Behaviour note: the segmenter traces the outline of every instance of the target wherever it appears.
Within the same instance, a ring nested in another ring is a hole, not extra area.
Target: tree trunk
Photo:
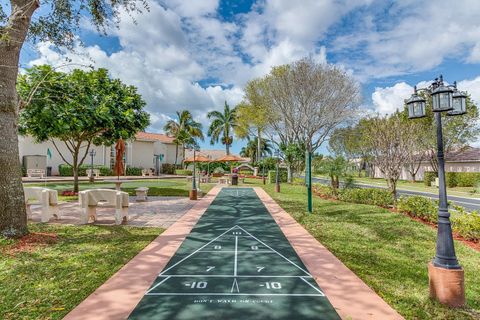
[[[75,164],[72,168],[73,172],[74,184],[74,192],[77,193],[79,192],[79,187],[78,170],[78,166],[76,165]]]
[[[226,155],[230,155],[230,146],[227,142],[226,145]]]
[[[337,195],[337,188],[334,176],[332,175],[330,175],[331,183],[332,191],[334,196],[336,197]]]
[[[293,165],[289,164],[287,166],[287,181],[288,183],[292,183],[293,177],[293,173],[292,166]]]
[[[397,197],[396,184],[398,182],[392,179],[389,179],[388,181],[388,185],[392,195],[393,205],[394,208],[396,208],[397,201]]]
[[[39,6],[38,1],[16,0],[11,0],[11,14],[5,27],[1,30],[0,38],[0,151],[0,235],[8,237],[19,237],[28,233],[26,210],[25,206],[18,147],[18,96],[16,90],[16,84],[20,51],[25,40],[32,14]]]

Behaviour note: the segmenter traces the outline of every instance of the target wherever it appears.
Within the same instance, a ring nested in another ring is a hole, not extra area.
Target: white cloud
[[[467,91],[471,96],[471,97],[480,108],[480,76],[470,80],[463,80],[458,82],[457,85],[458,89],[463,91]]]
[[[372,99],[376,112],[377,112],[383,115],[388,114],[392,114],[397,110],[401,110],[404,105],[404,100],[409,98],[413,92],[413,87],[409,85],[404,82],[400,82],[391,87],[384,87],[386,88],[376,87],[372,95]]]

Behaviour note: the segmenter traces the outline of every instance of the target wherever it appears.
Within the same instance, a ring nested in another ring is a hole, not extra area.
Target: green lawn
[[[187,182],[186,179],[150,179],[148,180],[134,180],[126,182],[122,184],[122,190],[127,192],[131,195],[135,195],[134,189],[140,187],[149,187],[148,195],[153,196],[182,196],[187,197],[191,188],[191,182]],[[79,199],[76,197],[64,197],[60,196],[61,192],[67,190],[73,190],[73,182],[50,182],[45,184],[25,184],[25,186],[45,186],[52,189],[58,190],[60,198],[60,200],[67,201]],[[105,188],[114,189],[115,187],[114,183],[98,182],[93,183],[85,182],[80,182],[79,185],[80,190],[83,190],[95,188]],[[202,192],[207,193],[215,184],[211,183],[205,184],[203,183],[200,185]]]
[[[15,245],[15,241],[11,240],[0,239],[0,319],[60,319],[65,315],[114,274],[118,270],[164,230],[157,228],[143,228],[120,226],[74,226],[35,224],[29,224],[30,232],[56,233],[58,237],[57,243],[35,248],[32,252],[18,252],[14,256],[4,253],[10,248]]]
[[[428,281],[427,264],[432,258],[435,252],[436,231],[431,228],[402,215],[375,206],[354,204],[323,200],[314,196],[314,214],[306,214],[306,194],[304,186],[281,185],[281,194],[275,193],[273,184],[265,186],[265,190],[289,213],[348,267],[407,319],[480,319],[480,253],[459,241],[455,243],[458,258],[465,271],[467,307],[462,309],[450,309],[439,304],[428,298]],[[249,180],[250,184],[260,185],[257,181]]]

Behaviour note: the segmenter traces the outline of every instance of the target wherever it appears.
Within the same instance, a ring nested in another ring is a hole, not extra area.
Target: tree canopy
[[[26,74],[20,76],[18,82],[18,91],[26,103],[20,114],[20,132],[31,136],[38,142],[51,140],[64,161],[73,167],[75,177],[77,181],[77,169],[84,161],[92,144],[98,145],[102,144],[111,145],[119,138],[128,139],[134,137],[135,133],[146,128],[149,123],[149,114],[143,110],[145,103],[134,87],[123,84],[120,80],[109,78],[107,70],[103,69],[87,71],[77,69],[69,73],[63,73],[55,70],[49,66],[37,66],[27,70]],[[58,148],[58,141],[63,142],[71,154],[74,161],[68,161],[66,156]],[[74,189],[78,190],[77,183]]]
[[[213,119],[208,130],[208,136],[211,137],[211,143],[212,145],[220,140],[222,144],[224,144],[226,148],[226,154],[229,155],[230,153],[230,147],[233,142],[233,132],[237,124],[237,119],[236,108],[231,109],[225,100],[223,113],[219,111],[212,111],[207,114],[208,119]]]

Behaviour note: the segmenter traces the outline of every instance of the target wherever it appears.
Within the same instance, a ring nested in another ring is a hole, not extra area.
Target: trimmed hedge
[[[279,168],[279,181],[282,182],[287,182],[288,174],[287,175],[287,170],[283,168]],[[268,171],[268,175],[267,176],[269,185],[270,184],[275,183],[276,179],[276,172],[275,170],[272,170]]]
[[[437,222],[438,216],[437,218],[438,205],[434,200],[420,196],[411,196],[407,197],[403,196],[398,199],[397,208],[400,212],[406,213],[412,216],[417,217],[430,222]]]
[[[480,182],[480,172],[446,172],[446,183],[447,187],[451,188],[456,187],[473,187]],[[424,183],[426,186],[430,186],[437,176],[436,172],[424,172]]]
[[[414,196],[406,197],[402,196],[398,202],[398,210],[402,212],[429,222],[436,223],[438,220],[438,201],[418,196]],[[451,216],[452,230],[468,240],[480,241],[480,214],[477,212],[466,212],[464,208],[459,206],[453,206],[455,210],[450,210]]]
[[[62,176],[73,176],[73,168],[70,166],[65,164],[61,164],[60,166],[59,164],[59,175]],[[100,165],[94,165],[93,168],[95,169],[99,169],[100,171],[100,175],[103,176],[109,176],[113,175],[113,171],[109,167]],[[87,176],[86,171],[86,170],[91,168],[91,166],[86,164],[82,164],[78,169],[78,176]]]
[[[239,173],[240,175],[244,175],[249,176],[253,175],[253,171],[251,170],[240,170]]]
[[[384,207],[388,207],[393,205],[393,199],[392,195],[389,190],[376,188],[347,188],[339,191],[338,199],[342,201],[363,204],[367,204],[379,206]]]
[[[142,168],[136,167],[127,167],[126,171],[126,175],[129,176],[141,176],[142,174]]]
[[[182,175],[191,176],[193,172],[192,171],[192,170],[181,169],[177,169],[176,171],[175,169],[175,174],[178,175]]]

